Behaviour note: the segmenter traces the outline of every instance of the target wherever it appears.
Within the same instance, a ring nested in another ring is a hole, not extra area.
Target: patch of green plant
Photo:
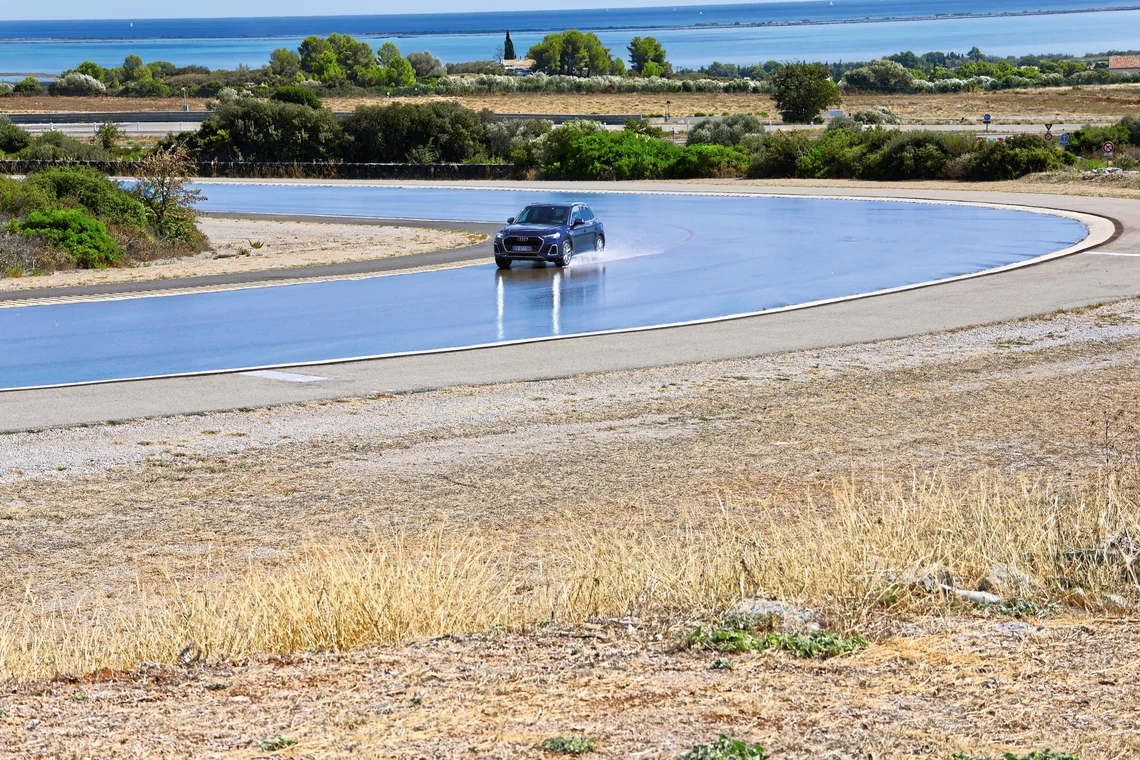
[[[271,739],[259,743],[258,747],[261,751],[270,752],[281,750],[297,744],[296,740],[291,739],[277,732]]]
[[[206,684],[205,687],[207,690],[216,691],[227,689],[229,685],[226,681],[217,681]]]
[[[775,650],[787,651],[799,658],[826,658],[856,651],[867,646],[868,642],[864,637],[856,636],[848,638],[828,631],[819,631],[808,634],[771,631],[774,622],[771,616],[756,616],[740,614],[722,616],[717,626],[692,628],[680,636],[681,644],[729,652],[741,652]]]
[[[1080,760],[1079,756],[1064,752],[1060,752],[1047,748],[1042,750],[1032,751],[1026,754],[1020,755],[1010,752],[1005,753],[997,757],[989,756],[976,756],[966,752],[960,752],[953,755],[953,760]]]
[[[723,734],[712,744],[695,745],[683,755],[679,756],[678,760],[765,760],[768,756],[762,746],[758,744],[749,745],[745,742],[734,739]]]
[[[719,657],[714,659],[710,667],[715,670],[732,670],[734,667],[734,663],[731,657]]]
[[[585,754],[594,751],[596,744],[596,739],[584,737],[558,736],[545,739],[542,743],[542,749],[549,752],[556,752],[566,754]]]
[[[997,604],[987,604],[975,605],[977,608],[994,612],[998,614],[1017,618],[1034,617],[1048,617],[1056,613],[1060,607],[1055,603],[1043,604],[1019,597],[1012,597]]]
[[[5,228],[10,233],[16,233],[29,237],[42,236],[53,244],[66,251],[74,257],[76,265],[82,268],[104,268],[120,263],[120,250],[103,223],[89,216],[85,211],[76,209],[31,212],[24,221],[12,220]]]
[[[109,224],[128,227],[140,231],[146,229],[147,217],[145,208],[140,201],[99,172],[92,169],[72,167],[53,167],[31,174],[24,183],[31,189],[39,189],[52,200],[54,209],[77,206],[86,210],[93,216]]]

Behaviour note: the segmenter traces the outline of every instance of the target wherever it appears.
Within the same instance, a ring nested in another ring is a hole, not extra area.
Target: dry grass
[[[0,677],[26,681],[73,673],[131,669],[141,662],[177,663],[179,659],[236,660],[262,652],[339,651],[419,637],[503,628],[523,631],[552,621],[574,623],[623,615],[669,621],[711,617],[741,598],[760,596],[789,600],[818,610],[835,631],[890,635],[905,615],[963,609],[955,597],[894,587],[884,571],[912,571],[938,564],[952,571],[959,584],[972,588],[994,562],[1010,563],[1035,579],[1039,587],[1018,592],[1043,605],[1057,601],[1084,610],[1116,609],[1105,601],[1106,594],[1134,594],[1138,585],[1121,564],[1094,552],[1140,534],[1137,498],[1140,468],[1130,466],[1091,473],[1074,486],[985,473],[964,477],[941,473],[908,481],[839,482],[821,498],[805,491],[771,499],[727,487],[718,513],[691,513],[663,524],[656,509],[646,508],[618,521],[568,516],[548,531],[538,552],[516,554],[494,540],[447,527],[416,535],[377,536],[363,543],[302,549],[277,567],[233,567],[207,560],[188,578],[167,575],[162,583],[137,581],[133,596],[106,606],[96,601],[64,610],[30,594],[0,617]],[[1089,552],[1076,559],[1064,558],[1074,550]]]
[[[1140,109],[1140,84],[1085,86],[1079,89],[1055,88],[916,95],[852,95],[845,98],[844,107],[851,110],[887,105],[909,121],[918,122],[967,120],[976,124],[984,113],[992,113],[999,123],[1023,118],[1117,118]],[[506,93],[462,96],[454,99],[473,109],[488,108],[501,113],[591,113],[662,114],[667,111],[676,116],[691,116],[698,112],[707,114],[768,112],[775,121],[780,120],[770,97],[765,94],[650,93],[610,94],[553,94]],[[159,99],[57,97],[41,96],[11,96],[3,100],[3,111],[15,112],[179,111],[183,106],[180,98]],[[336,110],[350,110],[359,105],[391,101],[374,96],[351,98],[328,98],[325,105]],[[204,99],[190,100],[191,110],[204,110]]]

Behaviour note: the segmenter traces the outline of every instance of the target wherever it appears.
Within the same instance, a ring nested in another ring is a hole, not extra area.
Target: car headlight
[[[562,233],[560,231],[556,231],[545,236],[546,240],[556,240],[560,238]]]
[[[503,231],[499,230],[496,234],[495,238],[498,240],[502,239],[504,235]]]

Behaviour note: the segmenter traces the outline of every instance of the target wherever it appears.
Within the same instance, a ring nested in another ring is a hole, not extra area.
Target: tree
[[[135,175],[137,180],[133,192],[146,208],[149,221],[163,238],[196,242],[203,237],[194,224],[197,217],[196,204],[205,199],[200,190],[186,187],[195,171],[188,152],[184,146],[176,145],[166,148],[158,148],[145,155],[136,165]]]
[[[851,70],[843,77],[847,87],[858,91],[877,92],[888,92],[893,93],[910,91],[914,83],[914,76],[901,64],[892,60],[876,60],[867,66]]]
[[[584,77],[607,74],[616,67],[609,49],[604,47],[598,37],[592,33],[584,33],[577,30],[567,30],[560,33],[547,34],[540,43],[531,47],[527,53],[527,57],[535,60],[537,69],[548,73]]]
[[[663,76],[665,72],[663,67],[655,61],[646,61],[642,66],[640,73],[645,77],[659,77]]]
[[[431,52],[426,50],[422,52],[408,54],[407,60],[411,65],[415,73],[416,79],[423,79],[431,77],[440,77],[446,75],[446,70],[441,60],[430,53]]]
[[[789,63],[771,74],[769,79],[771,83],[776,107],[785,121],[793,123],[804,123],[815,119],[821,110],[829,106],[839,104],[841,100],[837,85],[830,79],[827,67],[820,63]]]
[[[87,75],[100,82],[104,82],[105,73],[105,69],[96,63],[85,60],[77,66],[75,70],[79,73]]]
[[[346,160],[360,162],[462,162],[488,154],[488,114],[475,112],[452,102],[400,103],[383,106],[360,106],[342,122],[349,142],[345,156]]]
[[[322,101],[315,93],[310,90],[299,86],[291,85],[278,88],[271,96],[272,100],[304,105],[314,109],[318,109],[322,107]]]
[[[401,56],[398,56],[391,60],[390,64],[384,68],[383,84],[390,87],[410,87],[416,84],[416,78],[415,71],[409,61]]]
[[[185,145],[198,160],[275,162],[314,161],[330,161],[340,157],[344,136],[340,120],[328,109],[314,109],[298,104],[247,98],[219,108],[210,115],[196,133],[184,133],[176,141]]]
[[[269,72],[274,76],[289,80],[293,79],[299,72],[301,68],[301,60],[298,54],[286,48],[278,48],[273,51],[270,57],[269,67]]]
[[[301,70],[307,73],[312,73],[314,70],[314,65],[317,59],[320,55],[328,50],[329,46],[327,40],[315,35],[311,35],[303,40],[298,49]]]
[[[967,53],[967,57],[972,61],[977,62],[985,60],[986,56],[982,52],[976,45]]]
[[[42,91],[42,87],[39,81],[31,76],[29,76],[15,84],[14,90],[16,93],[27,94],[40,94]]]
[[[114,122],[109,121],[101,123],[96,131],[96,140],[103,149],[109,152],[114,151],[118,146],[118,141],[126,136],[124,132],[118,128]]]
[[[135,54],[129,54],[125,59],[122,67],[127,81],[146,81],[152,78],[150,70],[145,66],[141,57]]]
[[[515,60],[515,51],[514,44],[510,36],[509,29],[506,33],[503,48],[504,53],[503,54],[504,59]]]
[[[631,68],[642,76],[657,76],[671,72],[671,66],[666,59],[666,51],[654,37],[638,37],[633,38],[627,47]],[[648,63],[654,63],[657,67],[657,73],[647,74],[643,70]]]

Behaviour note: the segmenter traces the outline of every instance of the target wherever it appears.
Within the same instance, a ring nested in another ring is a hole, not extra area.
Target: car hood
[[[542,236],[551,234],[555,232],[566,232],[566,227],[555,225],[541,225],[514,224],[501,228],[500,233],[504,235],[513,235]]]

